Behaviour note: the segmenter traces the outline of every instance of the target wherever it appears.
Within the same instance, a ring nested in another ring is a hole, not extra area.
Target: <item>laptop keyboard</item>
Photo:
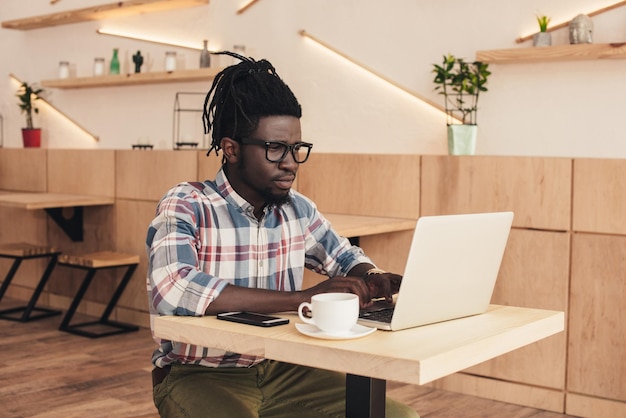
[[[390,323],[394,312],[393,308],[388,308],[384,309],[372,311],[361,312],[359,316],[363,319],[373,320],[376,321]]]
[[[395,302],[386,302],[383,298],[375,300],[372,305],[360,311],[359,318],[384,323],[391,323],[392,318],[395,306]]]

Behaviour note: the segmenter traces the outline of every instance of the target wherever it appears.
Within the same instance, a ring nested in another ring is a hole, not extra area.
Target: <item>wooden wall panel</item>
[[[220,150],[220,153],[217,157],[213,151],[208,157],[206,151],[198,151],[197,154],[198,174],[196,180],[201,181],[210,180],[214,180],[217,172],[221,166],[222,154]]]
[[[570,311],[569,318],[569,334],[567,387],[568,391],[622,401],[626,401],[626,323],[625,319],[626,295],[626,237],[588,234],[580,233],[573,236]]]
[[[576,394],[572,394],[568,393],[566,397],[566,404],[565,413],[571,416],[589,418],[611,418],[626,417],[626,402],[620,402]]]
[[[66,254],[85,254],[98,251],[115,250],[116,217],[114,204],[109,206],[97,206],[84,208],[83,217],[83,241],[73,242],[52,220],[48,218],[48,235],[50,244],[58,247]],[[66,297],[73,297],[81,283],[85,274],[83,270],[69,268],[57,265],[51,276],[48,287],[49,291],[56,295]],[[116,283],[117,273],[111,270],[104,270],[97,273],[97,275],[85,296],[85,301],[94,301],[105,303]],[[83,313],[86,306],[81,306],[78,311]],[[59,307],[67,308],[70,304]],[[61,298],[55,300],[62,301],[65,299]],[[68,213],[73,209],[67,208]]]
[[[118,198],[155,201],[160,199],[166,191],[180,182],[196,180],[198,176],[197,161],[197,152],[191,151],[157,150],[144,151],[130,150],[116,150],[116,189]]]
[[[147,267],[148,263],[145,244],[147,234],[148,226],[154,217],[157,203],[157,201],[141,201],[122,199],[116,200],[117,220],[117,247],[121,251],[139,255],[140,259],[140,264],[134,274],[118,305],[119,306],[146,312],[148,311],[147,293],[146,288]]]
[[[569,230],[571,221],[571,160],[563,158],[493,157],[483,156],[461,157],[437,156],[422,156],[422,215],[428,215],[500,211],[515,211],[513,226],[557,230]]]
[[[115,197],[115,162],[113,150],[89,150],[49,149],[48,154],[48,192],[105,196]]]
[[[574,159],[573,206],[573,229],[577,231],[611,233],[626,234],[626,160],[594,159]]]
[[[569,233],[519,229],[512,229],[492,299],[492,303],[562,311],[567,312],[568,298],[570,239]],[[566,334],[563,332],[466,370],[469,373],[558,389],[565,389]]]
[[[403,274],[408,256],[409,249],[413,235],[413,231],[402,231],[400,232],[386,233],[360,237],[360,246],[379,268],[400,274]],[[303,288],[308,288],[326,279],[326,276],[320,275],[306,269],[304,275]]]
[[[360,237],[360,246],[379,268],[400,274],[404,273],[410,246],[413,236],[413,231],[403,231],[391,233],[381,234]]]
[[[27,242],[33,244],[47,245],[48,241],[47,232],[47,216],[44,210],[27,210],[19,208],[9,207],[0,207],[0,243]]]
[[[420,155],[380,155],[358,154],[328,154],[312,153],[308,161],[300,166],[299,175],[298,190],[316,203],[322,212],[351,214],[369,216],[384,216],[416,219],[419,215],[420,187]]]
[[[476,376],[469,375],[462,373],[457,373],[450,376],[435,381],[427,385],[436,388],[499,401],[527,406],[543,410],[558,412],[563,412],[563,408],[565,395],[562,391],[544,388],[532,385],[521,384]],[[490,416],[491,414],[487,411],[470,411],[467,416]],[[537,416],[544,416],[540,412]]]
[[[47,216],[45,212],[41,210],[26,210],[18,208],[6,207],[0,207],[0,243],[4,244],[8,243],[25,242],[40,245],[48,245],[47,220]],[[34,289],[47,265],[47,261],[36,259],[23,261],[16,274],[11,285],[7,291],[7,296],[16,297],[24,293],[24,288],[17,289],[15,286],[25,286],[29,289]],[[0,281],[2,281],[9,270],[14,260],[0,257]],[[32,292],[31,290],[29,294],[25,299],[27,300]]]
[[[34,149],[22,149],[0,148],[0,190],[7,190],[16,191],[45,192],[47,189],[47,155],[46,150],[42,148]]]

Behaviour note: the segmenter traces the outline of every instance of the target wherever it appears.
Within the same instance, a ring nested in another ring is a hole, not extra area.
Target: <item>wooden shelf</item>
[[[213,79],[223,68],[201,68],[203,69],[185,70],[181,70],[170,72],[133,73],[117,75],[108,75],[96,77],[81,77],[62,79],[42,80],[40,84],[44,87],[50,88],[71,89],[105,87],[135,85],[164,83],[200,81]]]
[[[488,63],[499,64],[566,61],[581,60],[610,59],[626,59],[626,43],[611,43],[607,44],[588,44],[562,45],[546,47],[533,47],[493,50],[478,51],[476,55],[476,60]]]
[[[2,27],[10,29],[27,30],[82,22],[121,17],[146,13],[155,12],[199,6],[208,4],[210,0],[125,0],[91,7],[60,12],[44,15],[2,22]]]

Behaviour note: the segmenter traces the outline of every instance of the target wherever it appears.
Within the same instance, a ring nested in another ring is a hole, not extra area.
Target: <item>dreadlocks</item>
[[[211,132],[212,140],[207,156],[213,149],[217,155],[221,147],[220,142],[223,137],[229,137],[236,140],[250,135],[257,127],[259,118],[267,116],[292,116],[300,118],[302,114],[301,107],[293,93],[278,75],[270,62],[264,59],[259,61],[228,51],[216,53],[241,59],[238,64],[227,67],[216,76],[210,90],[205,99],[203,117],[205,133]]]

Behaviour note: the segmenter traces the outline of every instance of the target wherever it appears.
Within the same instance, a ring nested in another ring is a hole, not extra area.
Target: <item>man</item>
[[[310,200],[291,189],[299,166],[307,160],[312,146],[301,138],[301,106],[267,60],[256,61],[227,52],[243,61],[217,74],[205,101],[203,118],[206,131],[213,135],[210,151],[223,151],[223,164],[214,181],[182,183],[169,190],[159,204],[147,235],[149,303],[152,315],[212,315],[227,311],[252,311],[264,313],[292,311],[316,294],[327,292],[350,292],[358,295],[362,306],[369,304],[372,297],[390,298],[399,288],[401,276],[380,271],[360,249],[336,233]],[[345,409],[345,376],[339,373],[272,361],[254,356],[169,341],[158,341],[160,346],[153,355],[154,401],[162,417],[342,417]],[[309,289],[302,289],[304,267],[326,275],[330,278]],[[403,405],[388,399],[387,408],[389,417],[416,417],[417,413]]]

